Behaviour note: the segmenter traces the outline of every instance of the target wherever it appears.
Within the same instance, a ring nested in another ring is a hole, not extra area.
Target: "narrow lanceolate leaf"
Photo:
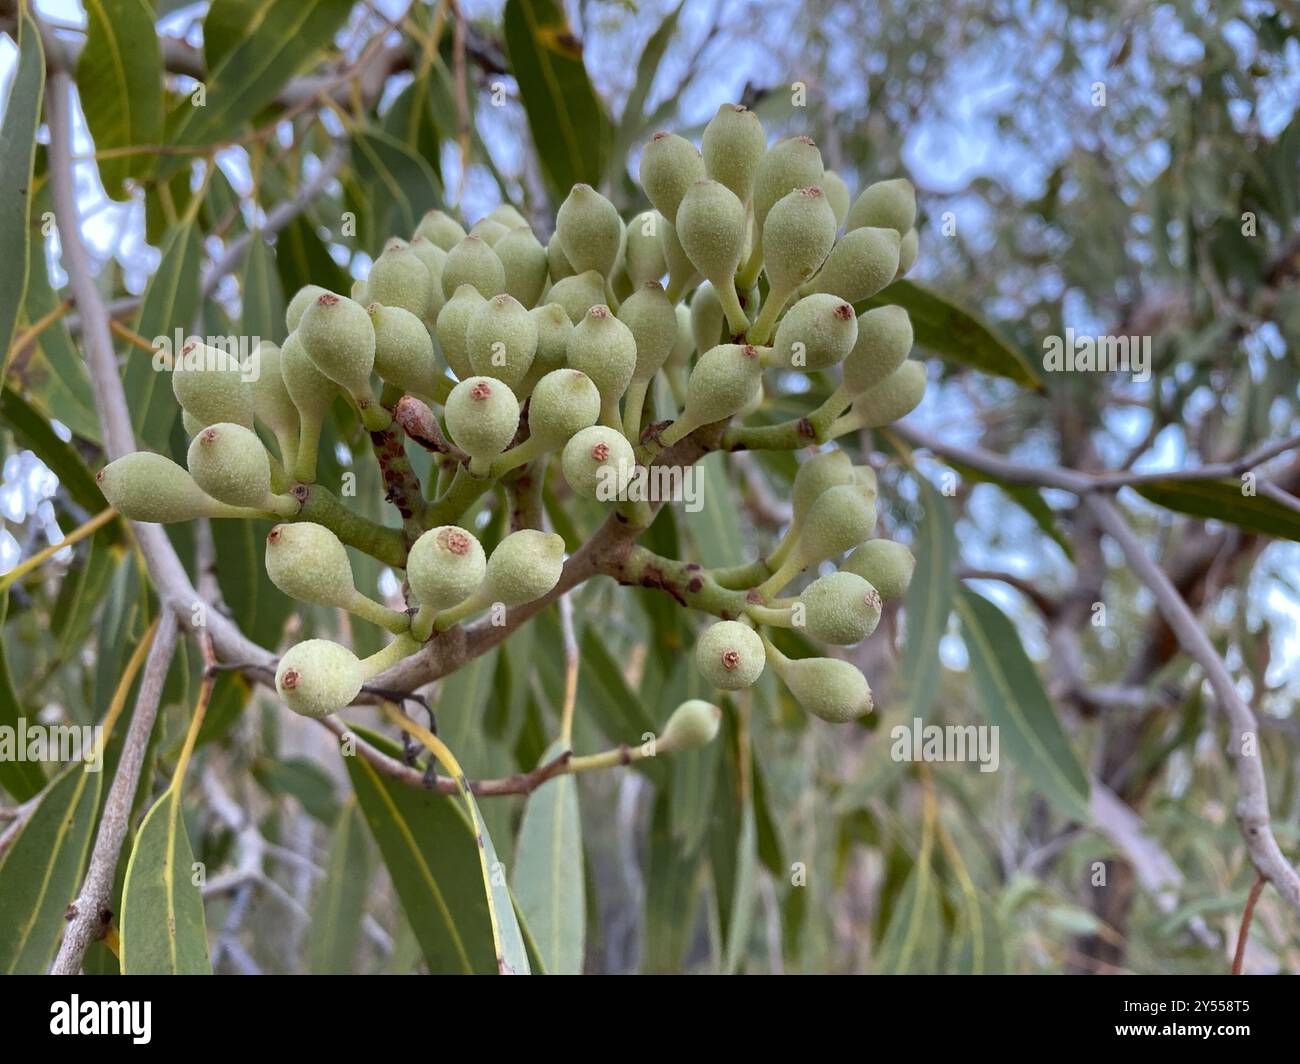
[[[93,772],[76,763],[54,779],[0,862],[0,896],[5,916],[0,922],[0,972],[7,974],[44,974],[49,968],[66,924],[66,908],[77,892],[81,871],[89,846],[103,780],[103,770]]]
[[[0,757],[0,786],[19,802],[24,802],[38,794],[46,784],[46,777],[39,764],[24,758]],[[6,654],[3,633],[9,598],[8,588],[0,592],[0,727],[11,729],[16,735],[20,718],[25,715],[18,701]]]
[[[934,811],[928,806],[923,822],[921,844],[911,871],[900,894],[893,900],[893,911],[878,950],[876,961],[878,974],[903,974],[933,971],[937,962],[940,944],[941,918],[937,885],[933,877],[932,856],[935,836]]]
[[[744,540],[741,534],[738,516],[739,512],[732,485],[727,476],[726,456],[716,451],[697,464],[698,474],[699,510],[684,509],[684,519],[699,552],[700,562],[707,568],[727,567],[740,564],[747,560],[742,555]]]
[[[924,717],[933,704],[940,682],[939,646],[946,629],[952,605],[954,585],[952,570],[956,551],[953,524],[945,500],[924,477],[918,477],[922,514],[913,551],[917,564],[904,604],[907,626],[902,672],[912,716]]]
[[[1170,479],[1143,483],[1134,487],[1144,498],[1167,509],[1197,517],[1209,518],[1232,524],[1258,534],[1300,542],[1300,514],[1276,501],[1262,495],[1243,495],[1243,482],[1232,480],[1192,480]]]
[[[231,46],[224,3],[213,6],[222,28],[220,65],[209,71],[202,106],[195,106],[192,96],[183,98],[168,119],[169,142],[177,145],[202,146],[228,139],[272,101],[283,86],[318,51],[329,44],[352,8],[352,0],[270,0],[253,6],[253,15],[239,29],[239,41]],[[182,168],[184,157],[170,157],[159,162],[159,176],[166,177]]]
[[[976,687],[988,721],[999,729],[1000,756],[1010,756],[1036,790],[1069,816],[1082,821],[1088,820],[1090,785],[1082,765],[1069,740],[1032,662],[1025,652],[1013,623],[992,603],[964,587],[958,593],[956,605]]]
[[[562,4],[555,0],[507,0],[503,21],[505,41],[542,170],[555,203],[561,202],[575,183],[598,185],[604,172],[612,141],[612,128],[602,101],[597,97],[583,62],[582,47],[568,25]]]
[[[620,177],[619,169],[624,165],[628,151],[640,136],[647,132],[648,119],[645,108],[663,57],[677,28],[680,16],[685,4],[683,0],[664,19],[646,43],[637,65],[636,79],[621,116],[610,160],[610,185],[614,184]]]
[[[48,422],[17,393],[6,387],[0,393],[0,423],[13,432],[23,446],[35,453],[58,477],[61,485],[82,508],[91,513],[99,513],[108,503],[77,449],[70,443],[59,438]]]
[[[352,974],[354,970],[371,873],[371,860],[364,820],[356,800],[350,800],[340,813],[331,842],[328,868],[313,909],[311,933],[310,969],[313,974]]]
[[[159,267],[147,286],[136,330],[148,342],[163,337],[168,339],[172,356],[179,355],[175,342],[176,329],[187,336],[200,307],[200,269],[202,258],[202,235],[193,221],[186,221],[171,231],[164,243]],[[173,395],[169,371],[155,369],[153,359],[148,352],[133,346],[129,349],[124,388],[130,398],[136,436],[153,449],[167,454],[170,433],[179,408]]]
[[[211,974],[202,894],[196,876],[195,862],[181,810],[180,781],[168,788],[149,811],[139,829],[127,867],[122,900],[120,963],[123,974]]]
[[[473,826],[460,799],[415,788],[381,775],[360,755],[346,758],[346,765],[362,812],[379,849],[407,917],[420,944],[429,972],[436,974],[491,974],[497,971],[491,926]],[[364,737],[390,752],[395,748],[368,734]]]
[[[30,256],[30,234],[28,219],[36,141],[44,88],[44,58],[39,33],[24,7],[18,22],[18,57],[5,101],[3,121],[0,125],[0,246],[6,250],[0,260],[0,370],[7,368],[11,341],[27,290]]]
[[[82,108],[98,154],[130,147],[144,150],[98,159],[104,191],[113,199],[128,199],[127,179],[138,179],[149,172],[158,156],[151,148],[162,143],[164,116],[161,56],[151,6],[146,0],[85,0],[87,19],[86,43],[77,64],[76,77]]]
[[[974,313],[961,307],[930,289],[911,281],[899,280],[859,306],[858,311],[884,305],[899,305],[909,312],[916,344],[947,360],[966,365],[981,371],[1005,377],[1030,388],[1041,391],[1042,385],[1038,375],[1026,357],[990,325]]]
[[[499,974],[524,975],[531,974],[527,946],[515,908],[515,903],[507,883],[504,866],[499,859],[481,812],[466,780],[460,776],[458,784],[476,833],[476,843],[489,906],[489,916],[495,931],[494,939],[498,951],[497,966]]]
[[[439,204],[439,183],[430,165],[413,150],[389,133],[377,128],[358,131],[352,140],[352,157],[354,166],[365,185],[376,193],[376,203],[382,213],[375,229],[381,233],[412,233],[425,213]]]
[[[286,301],[276,264],[275,253],[262,238],[261,232],[253,234],[244,269],[242,300],[241,331],[252,345],[257,339],[281,344],[286,334],[285,315]]]
[[[548,974],[581,974],[585,946],[586,907],[582,836],[576,782],[572,776],[560,775],[543,784],[528,800],[519,831],[513,876],[515,897],[535,940]],[[548,749],[540,761],[543,765],[563,752],[564,744],[557,742]]]

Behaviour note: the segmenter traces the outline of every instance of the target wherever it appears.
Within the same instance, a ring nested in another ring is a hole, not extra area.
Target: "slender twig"
[[[1242,749],[1248,738],[1258,738],[1258,724],[1251,708],[1242,698],[1223,660],[1166,573],[1150,557],[1115,505],[1107,498],[1094,494],[1083,501],[1100,526],[1121,548],[1131,570],[1154,595],[1157,605],[1185,653],[1200,665],[1231,728],[1228,750],[1238,778],[1237,820],[1248,851],[1259,874],[1271,882],[1296,914],[1300,916],[1300,877],[1282,852],[1271,828],[1266,779],[1259,750],[1249,753]]]
[[[1241,975],[1249,931],[1253,918],[1255,908],[1266,882],[1265,877],[1261,874],[1256,879],[1249,893],[1243,913],[1231,971],[1231,975]]]
[[[561,713],[560,742],[566,747],[571,746],[573,722],[576,704],[579,663],[579,655],[574,623],[573,608],[570,598],[566,595],[559,600],[559,608],[565,663],[564,700]]]
[[[113,917],[109,908],[116,870],[128,827],[130,813],[166,678],[177,643],[179,631],[177,621],[171,613],[164,613],[160,619],[145,663],[140,687],[131,721],[99,824],[88,869],[80,890],[68,911],[69,925],[52,968],[52,974],[78,974],[90,943],[102,935]]]

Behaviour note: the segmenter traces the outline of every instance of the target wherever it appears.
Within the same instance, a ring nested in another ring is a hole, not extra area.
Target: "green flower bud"
[[[854,468],[848,453],[836,449],[816,453],[801,463],[791,488],[791,501],[794,522],[802,522],[816,500],[826,491],[833,487],[853,483]]]
[[[435,331],[444,356],[453,373],[462,381],[474,374],[469,358],[467,345],[469,324],[476,312],[486,304],[486,300],[473,285],[463,284],[458,288],[439,313],[436,324]]]
[[[459,222],[440,210],[431,210],[426,214],[417,227],[414,237],[423,237],[443,250],[448,252],[466,237],[466,232]]]
[[[836,227],[833,213],[821,188],[809,187],[790,192],[775,203],[767,215],[763,228],[765,267],[773,292],[791,292],[814,275],[830,254],[835,242]]]
[[[359,693],[364,682],[364,673],[361,663],[349,649],[327,640],[313,639],[298,644],[288,650],[281,659],[275,677],[277,692],[288,707],[296,713],[313,718],[322,718],[349,705]]]
[[[291,332],[297,329],[303,313],[310,304],[315,302],[318,297],[327,293],[327,289],[317,285],[308,285],[298,290],[292,298],[286,308],[285,318],[287,331]]]
[[[895,372],[906,360],[913,344],[913,332],[908,313],[900,306],[888,305],[869,310],[859,317],[857,339],[843,366],[843,391],[849,395],[855,396],[875,387]]]
[[[471,457],[471,473],[482,475],[493,459],[503,452],[510,443],[518,428],[520,409],[514,393],[504,382],[484,376],[470,376],[453,388],[445,405],[446,428],[455,443]]]
[[[679,204],[692,184],[706,177],[704,161],[700,153],[691,142],[680,136],[667,132],[657,132],[643,149],[640,164],[640,181],[648,199],[665,219],[674,223]]]
[[[192,439],[188,450],[187,463],[190,473],[201,490],[214,498],[231,506],[274,511],[286,516],[296,513],[299,505],[288,496],[277,498],[272,494],[269,456],[262,442],[252,430],[229,422],[206,427]]]
[[[860,670],[845,660],[817,657],[797,660],[773,655],[773,667],[795,699],[807,712],[830,723],[848,723],[871,712],[874,705],[869,685]]]
[[[815,291],[831,293],[850,302],[860,302],[876,294],[893,280],[899,268],[900,237],[893,229],[867,228],[854,229],[837,242],[812,284]]]
[[[700,275],[680,242],[679,235],[673,225],[666,220],[660,225],[661,244],[668,270],[668,285],[666,290],[670,300],[675,303],[700,280]]]
[[[502,262],[505,279],[505,290],[525,307],[530,308],[536,304],[546,284],[548,269],[547,252],[528,226],[522,225],[510,231],[494,245],[494,251]]]
[[[470,284],[486,299],[505,291],[505,276],[503,264],[491,246],[480,237],[471,235],[464,238],[449,251],[442,275],[443,294],[449,300],[461,285]]]
[[[869,582],[855,573],[841,571],[817,579],[804,590],[800,598],[804,608],[807,633],[818,641],[838,645],[854,645],[874,632],[879,622],[882,605],[881,595]]]
[[[468,235],[476,236],[485,241],[489,246],[493,246],[509,232],[509,227],[497,220],[486,217],[473,224]]]
[[[320,422],[328,411],[338,391],[337,386],[319,370],[311,360],[302,344],[298,333],[294,330],[286,339],[281,351],[281,371],[286,386],[303,422],[313,420]]]
[[[758,167],[766,152],[766,135],[761,122],[755,114],[742,106],[734,104],[723,104],[706,127],[702,139],[702,155],[708,176],[729,188],[743,204],[748,203],[751,197]]]
[[[187,471],[167,458],[151,452],[134,452],[122,456],[104,467],[96,475],[97,482],[110,505],[129,520],[153,523],[170,523],[193,520],[199,517],[256,516],[247,510],[234,508],[211,497],[201,490]]]
[[[580,183],[575,185],[558,210],[556,217],[556,234],[560,239],[567,260],[577,272],[593,270],[608,278],[612,274],[623,236],[623,224],[614,205],[589,185]]]
[[[886,603],[902,598],[908,588],[915,566],[915,559],[909,550],[901,544],[886,539],[874,539],[861,544],[849,557],[843,565],[843,570],[860,576],[874,587]]]
[[[191,438],[203,429],[203,424],[186,411],[182,409],[182,424],[186,435]]]
[[[512,296],[502,293],[486,301],[470,317],[466,337],[466,355],[475,374],[494,377],[517,389],[525,378],[535,356],[538,340],[536,323],[525,308]]]
[[[488,558],[483,594],[488,602],[500,602],[509,607],[522,605],[547,595],[559,582],[564,565],[564,541],[559,535],[525,528],[506,536]]]
[[[583,273],[563,278],[555,282],[546,296],[547,303],[554,303],[563,307],[574,325],[580,324],[594,306],[603,305],[605,297],[604,280],[597,271],[587,271]]]
[[[803,569],[839,556],[865,541],[875,528],[877,518],[874,492],[868,492],[855,482],[830,486],[816,496],[803,515],[798,528],[793,528],[781,545],[779,568],[757,588],[758,596],[765,599],[780,591]]]
[[[502,224],[512,230],[519,227],[527,227],[529,224],[526,218],[513,206],[509,204],[501,204],[492,210],[486,217]]]
[[[631,330],[602,303],[592,307],[581,321],[577,323],[570,337],[567,349],[567,365],[587,374],[600,392],[602,407],[602,421],[611,427],[618,424],[618,403],[630,384],[637,365],[637,345]]]
[[[758,232],[762,234],[767,215],[777,202],[796,189],[820,187],[825,168],[820,151],[812,140],[804,135],[779,141],[766,151],[758,165],[755,177],[753,194],[754,216]],[[766,247],[765,236],[762,247]]]
[[[203,425],[225,422],[235,423],[251,428],[253,423],[254,405],[252,389],[234,355],[194,341],[185,345],[174,361],[172,376],[173,392],[179,404]]]
[[[448,253],[425,237],[419,236],[410,243],[409,250],[418,257],[425,267],[429,278],[427,306],[418,315],[431,330],[439,313],[446,301],[442,287],[442,276]]]
[[[695,660],[698,670],[710,686],[723,690],[738,690],[752,686],[762,674],[766,660],[763,640],[753,629],[739,622],[723,620],[712,624],[700,636],[695,647]]]
[[[844,224],[850,206],[850,192],[842,177],[834,171],[826,170],[822,176],[821,186],[826,194],[838,227]]]
[[[677,338],[666,365],[674,367],[684,367],[688,364],[691,355],[696,349],[691,313],[685,304],[678,303],[675,308],[677,320]],[[721,327],[721,313],[719,305],[719,336]],[[711,346],[716,346],[717,340]]]
[[[858,397],[854,402],[851,415],[860,428],[876,428],[891,424],[905,416],[917,407],[924,397],[927,381],[924,364],[916,361],[906,361],[886,379]]]
[[[900,178],[875,183],[864,189],[850,209],[845,224],[848,231],[864,227],[892,228],[901,236],[911,229],[915,221],[916,211],[915,188],[909,180]]]
[[[307,604],[346,609],[350,608],[357,594],[351,564],[345,547],[333,532],[323,526],[310,522],[276,524],[268,533],[265,554],[265,568],[272,583],[283,593],[296,600]]]
[[[367,302],[408,310],[417,316],[423,316],[429,308],[431,278],[422,258],[407,245],[397,242],[387,247],[373,263],[366,285]]]
[[[568,342],[574,327],[565,308],[553,301],[534,308],[529,313],[536,325],[538,334],[538,345],[530,375],[537,377],[565,366]]]
[[[565,255],[561,242],[557,234],[552,234],[547,246],[548,274],[553,283],[575,275],[576,271]]]
[[[878,479],[875,470],[867,465],[853,467],[853,480],[868,497],[874,501],[878,495]]]
[[[707,745],[715,739],[720,729],[721,721],[721,709],[705,700],[693,699],[684,702],[674,711],[665,725],[656,745],[657,752],[693,750]]]
[[[471,533],[457,526],[447,525],[425,531],[412,546],[407,561],[407,578],[415,600],[420,606],[439,611],[453,607],[471,597],[479,588],[486,574],[486,558],[481,544]]]
[[[697,361],[688,380],[685,407],[680,417],[661,434],[661,442],[666,448],[698,428],[731,417],[754,400],[756,391],[761,395],[762,363],[758,349],[750,345],[722,344],[708,350]]]
[[[895,279],[899,279],[908,273],[916,261],[919,251],[919,234],[914,226],[904,234],[900,243],[899,264]]]
[[[651,280],[644,283],[623,302],[616,316],[629,328],[634,339],[636,352],[634,379],[649,381],[665,363],[677,338],[677,318],[674,306],[668,299],[658,281]]]
[[[326,292],[304,311],[297,333],[298,337],[314,365],[323,373],[360,402],[370,396],[370,376],[374,366],[375,350],[375,335],[371,320],[364,307],[347,298]]]
[[[585,373],[577,369],[566,368],[553,371],[541,377],[532,392],[529,407],[530,444],[535,441],[534,456],[562,447],[578,432],[594,425],[600,415],[601,398],[597,387]]]
[[[375,333],[375,369],[383,380],[407,392],[427,397],[435,393],[440,375],[435,356],[432,340],[422,320],[413,313],[400,307],[384,306],[374,303],[367,308]]]
[[[750,322],[741,307],[735,291],[734,278],[741,261],[748,227],[745,206],[727,186],[715,181],[700,181],[691,186],[680,203],[675,224],[678,238],[696,270],[712,284],[722,305],[732,333],[738,335],[747,331]]]
[[[251,383],[255,417],[273,432],[281,449],[281,457],[287,465],[293,464],[300,421],[298,412],[284,380],[281,367],[282,358],[279,346],[268,341],[261,341],[253,354],[258,370],[257,377]]]
[[[690,303],[690,317],[693,342],[697,351],[704,352],[724,341],[725,316],[716,290],[711,283],[705,282],[698,286],[692,295]]]
[[[657,211],[651,210],[636,215],[626,226],[625,268],[630,282],[634,289],[651,280],[661,280],[667,270],[660,228],[666,221]]]
[[[367,285],[365,280],[361,279],[354,279],[349,290],[349,295],[352,300],[362,305],[367,305],[370,301],[367,296]]]
[[[626,483],[635,469],[635,459],[632,446],[620,432],[606,426],[593,426],[577,432],[565,446],[561,458],[561,467],[566,481],[575,494],[583,498],[613,501],[610,497],[602,498],[602,492]]]
[[[820,293],[807,296],[797,302],[780,321],[774,340],[774,357],[782,368],[818,371],[827,369],[843,361],[854,346],[858,332],[858,322],[851,305],[838,296]]]

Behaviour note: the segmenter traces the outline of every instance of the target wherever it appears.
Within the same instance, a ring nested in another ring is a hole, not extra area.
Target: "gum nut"
[[[548,302],[562,306],[575,326],[581,322],[592,307],[604,304],[604,281],[601,275],[593,270],[557,280],[546,297]]]
[[[530,437],[540,440],[550,449],[562,447],[578,432],[595,424],[599,417],[601,404],[599,391],[587,375],[579,370],[564,368],[542,375],[534,388],[529,403],[529,419]]]
[[[303,347],[296,331],[287,337],[281,351],[281,372],[291,397],[302,418],[320,421],[328,411],[338,391],[337,386],[316,367]]]
[[[268,452],[254,431],[232,423],[220,423],[206,427],[193,438],[188,449],[187,464],[190,473],[198,487],[208,495],[231,506],[261,508],[271,493],[271,476]]]
[[[255,417],[276,433],[296,433],[299,421],[298,412],[284,380],[281,368],[281,350],[277,344],[263,340],[254,349],[252,363],[256,368],[251,387]]]
[[[871,712],[874,706],[870,688],[861,671],[847,661],[828,658],[808,658],[787,662],[778,669],[781,678],[797,702],[809,713],[829,723],[847,723],[860,718]]]
[[[649,380],[667,361],[677,337],[677,319],[675,309],[657,280],[646,282],[626,298],[616,315],[629,329],[634,339],[636,350],[634,379]]]
[[[505,279],[505,291],[527,308],[534,307],[541,295],[547,282],[548,262],[546,250],[533,233],[526,225],[512,229],[494,245],[494,250],[502,262]]]
[[[615,401],[624,394],[635,372],[637,360],[636,341],[630,329],[602,303],[592,307],[575,327],[569,339],[566,358],[569,367],[583,371],[595,384],[603,399]]]
[[[623,224],[614,205],[589,185],[580,183],[574,185],[556,214],[556,234],[560,239],[567,260],[577,272],[593,270],[606,277],[612,273],[623,237]]]
[[[265,567],[270,580],[283,593],[300,602],[328,607],[347,608],[356,596],[352,567],[345,547],[333,532],[323,526],[310,522],[279,523],[271,529],[266,538]]]
[[[766,151],[766,132],[756,114],[739,104],[722,104],[705,129],[702,138],[702,154],[708,176],[729,188],[743,204],[751,199],[758,167]]]
[[[466,353],[474,374],[494,377],[503,381],[513,389],[518,389],[532,364],[536,351],[538,340],[536,323],[520,302],[508,294],[500,293],[479,306],[470,317],[466,334]]]
[[[541,306],[536,307],[529,312],[537,327],[538,343],[532,371],[546,373],[565,366],[568,342],[574,326],[564,308],[557,303],[549,302]]]
[[[410,550],[407,562],[407,579],[417,602],[436,611],[447,609],[464,601],[477,591],[486,574],[486,557],[479,540],[466,530],[452,524],[428,530],[420,536]]]
[[[661,280],[667,271],[660,232],[660,228],[665,221],[658,211],[651,210],[635,215],[626,228],[625,267],[630,282],[635,289],[650,280]]]
[[[130,520],[154,523],[173,523],[210,515],[219,504],[200,489],[187,471],[167,458],[151,452],[134,452],[125,455],[108,464],[97,473],[96,480],[107,501],[120,514]]]
[[[695,659],[698,670],[709,685],[722,690],[736,690],[749,687],[759,678],[765,666],[766,656],[762,639],[752,628],[735,621],[720,621],[711,625],[700,636],[695,647]]]
[[[388,247],[373,263],[366,285],[367,301],[390,307],[400,307],[419,317],[428,311],[431,282],[429,272],[420,256],[406,245]]]
[[[438,315],[435,330],[438,341],[448,365],[459,380],[464,380],[474,374],[468,355],[467,344],[469,323],[473,316],[487,301],[473,285],[465,284],[460,286],[446,303]]]
[[[724,283],[734,277],[742,256],[748,226],[745,206],[729,188],[717,181],[705,180],[694,183],[682,198],[674,224],[679,241],[696,270],[703,276],[717,283]]]
[[[905,361],[893,374],[861,395],[853,404],[853,412],[862,419],[863,428],[876,428],[891,424],[905,416],[918,406],[924,397],[927,381],[924,364],[916,361]]]
[[[693,368],[688,381],[684,418],[693,425],[706,425],[731,417],[752,400],[754,391],[761,386],[762,366],[758,350],[751,345],[724,344],[716,346],[703,354]]]
[[[370,376],[374,366],[375,348],[374,328],[364,307],[348,298],[326,293],[309,305],[302,316],[297,334],[312,363],[326,376],[351,395],[368,393]]]
[[[893,229],[901,236],[914,226],[916,215],[915,188],[909,180],[900,178],[875,183],[865,188],[851,206],[846,221],[846,229],[850,231],[864,227],[877,227]]]
[[[548,594],[559,582],[564,565],[564,541],[559,535],[524,528],[505,537],[489,557],[484,585],[489,598],[510,607],[525,604]]]
[[[884,602],[899,600],[905,593],[910,583],[916,562],[910,551],[901,544],[886,539],[873,539],[861,544],[844,563],[843,570],[857,574],[872,585],[879,593]]]
[[[773,342],[774,349],[784,368],[809,371],[825,370],[843,361],[852,349],[858,335],[858,321],[851,304],[836,296],[817,292],[799,300],[786,313],[778,326]]]
[[[383,380],[405,391],[428,395],[432,393],[438,373],[432,338],[420,317],[405,309],[373,303],[367,309],[372,321],[376,339],[375,370]]]
[[[503,264],[491,246],[478,236],[466,236],[449,251],[442,275],[443,295],[449,300],[461,285],[470,284],[486,299],[505,291],[505,277]]]
[[[298,326],[303,313],[309,305],[329,290],[317,285],[307,285],[296,292],[286,307],[285,318],[287,332],[293,332]]]
[[[819,641],[836,645],[854,645],[874,632],[879,622],[883,600],[878,591],[866,580],[852,572],[839,571],[817,579],[804,590],[800,598],[805,608],[806,629],[809,635]]]
[[[908,312],[901,307],[890,305],[868,310],[859,316],[856,342],[843,364],[843,385],[846,392],[856,396],[875,387],[891,375],[905,362],[913,344],[913,332]]]
[[[816,274],[834,246],[836,227],[833,214],[820,188],[810,187],[796,190],[779,199],[769,212],[763,226],[764,267],[773,288],[782,291],[793,290]]]
[[[636,467],[632,446],[621,433],[605,426],[593,426],[577,432],[566,445],[562,453],[561,464],[565,479],[574,493],[581,497],[603,501],[615,501]]]
[[[796,551],[804,567],[839,556],[865,541],[875,529],[877,508],[857,484],[846,484],[829,488],[817,497],[809,509],[803,524]]]
[[[449,251],[467,235],[461,224],[441,210],[430,210],[422,219],[415,232],[414,237],[423,237],[445,251]]]
[[[358,695],[363,684],[363,672],[359,661],[349,649],[327,640],[313,639],[298,644],[286,651],[277,668],[275,680],[277,690],[285,704],[293,711],[312,718],[324,717],[349,705]]]
[[[847,453],[837,449],[817,453],[801,463],[792,486],[791,497],[792,510],[796,521],[800,521],[806,516],[814,501],[827,490],[838,485],[852,484],[854,478],[852,461]]]
[[[717,706],[701,699],[691,699],[678,706],[665,725],[659,739],[659,747],[679,751],[691,750],[705,746],[715,739],[721,727],[721,709]]]
[[[514,392],[502,381],[484,376],[470,376],[455,386],[449,395],[445,407],[446,428],[454,443],[473,458],[490,460],[505,450],[517,432],[520,410]]]
[[[848,233],[836,243],[814,281],[814,288],[819,292],[827,292],[852,303],[860,302],[873,296],[889,284],[897,273],[901,248],[899,235],[893,229],[877,228],[859,228]]]
[[[753,198],[755,220],[761,228],[773,205],[787,194],[796,189],[819,186],[824,173],[824,164],[816,144],[806,135],[779,141],[766,151],[756,170]]]
[[[678,207],[687,190],[693,183],[706,177],[704,161],[700,153],[691,142],[676,134],[661,131],[655,134],[644,147],[640,163],[640,182],[651,204],[670,222],[674,221]]]
[[[254,405],[252,388],[236,356],[223,350],[193,341],[184,346],[174,361],[171,375],[173,391],[179,404],[204,426],[225,421],[249,428],[253,425]]]

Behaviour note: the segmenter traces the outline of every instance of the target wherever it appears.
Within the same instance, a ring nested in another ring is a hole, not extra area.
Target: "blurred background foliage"
[[[472,221],[505,199],[548,233],[557,201],[575,180],[600,185],[626,213],[644,208],[633,180],[640,144],[659,127],[697,135],[722,101],[743,101],[778,135],[810,134],[852,189],[902,173],[919,187],[922,286],[932,390],[911,422],[952,447],[980,446],[1030,465],[1155,472],[1230,459],[1299,429],[1300,10],[1292,3],[855,2],[425,3],[276,0],[42,2],[36,6],[78,67],[77,196],[114,325],[138,439],[179,458],[185,436],[142,346],[173,329],[282,339],[285,298],[310,281],[346,292],[392,232],[408,234],[426,209],[443,205]],[[875,719],[845,732],[808,721],[770,677],[726,707],[723,741],[687,756],[579,780],[574,834],[521,830],[522,798],[484,799],[483,815],[527,918],[548,876],[570,921],[539,940],[546,967],[589,971],[1225,971],[1254,873],[1232,818],[1236,787],[1215,702],[1122,559],[1071,494],[1000,483],[884,433],[846,445],[881,470],[884,533],[909,543],[921,562],[911,596],[855,654],[878,695]],[[196,857],[208,866],[207,924],[216,971],[417,971],[441,965],[412,851],[393,843],[392,817],[406,820],[426,853],[450,849],[435,798],[344,769],[329,737],[232,673],[220,677],[183,807]],[[1258,716],[1277,836],[1288,854],[1300,845],[1297,775],[1300,517],[1286,505],[1219,495],[1209,506],[1176,486],[1119,496],[1141,538],[1197,613]],[[24,241],[6,228],[0,288],[26,295],[0,315],[9,328],[1,416],[0,568],[8,569],[98,513],[99,431],[49,211],[45,143],[37,143]],[[157,607],[124,529],[115,521],[8,588],[0,672],[0,720],[98,721]],[[635,740],[701,687],[688,656],[697,620],[657,593],[594,582],[574,594],[581,654],[576,750]],[[563,645],[556,607],[434,691],[441,733],[472,777],[505,776],[538,764],[554,736],[563,692]],[[717,566],[745,562],[780,532],[793,456],[710,456],[702,513],[665,512],[647,535],[655,550]],[[323,610],[296,609],[265,581],[257,524],[219,521],[205,534],[169,529],[179,550],[253,639],[274,649],[304,631],[341,633],[369,652],[377,637]],[[1003,724],[1001,769],[894,761],[889,729],[912,721]],[[1152,337],[1154,376],[1042,373],[1043,338],[1066,332]],[[192,645],[174,665],[137,808],[166,786],[196,691],[200,661]],[[9,181],[33,87],[14,3],[0,3],[0,70],[10,85],[3,167]],[[364,436],[339,406],[321,479],[357,473],[356,506],[391,523]],[[1300,940],[1292,914],[1266,891],[1246,958],[1247,971],[1295,970]],[[92,794],[70,830],[48,826],[66,898],[73,894],[96,813]],[[35,913],[35,947],[0,938],[6,971],[35,964],[56,944],[64,901]],[[599,509],[565,497],[548,488],[547,513],[573,549],[600,522]],[[11,805],[33,798],[47,782],[38,766],[0,762]],[[358,555],[358,586],[392,599],[398,577]],[[502,532],[503,509],[490,499],[479,517],[487,546]],[[1286,493],[1300,489],[1300,465],[1289,455],[1273,480]],[[573,798],[539,791],[537,821]],[[93,966],[113,970],[112,954],[95,946]]]

